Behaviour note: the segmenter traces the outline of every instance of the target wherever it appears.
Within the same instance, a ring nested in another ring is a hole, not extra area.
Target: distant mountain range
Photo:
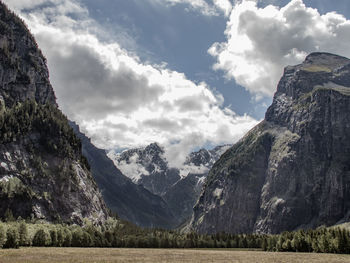
[[[142,186],[154,194],[163,198],[166,202],[177,220],[177,224],[181,224],[192,215],[193,207],[199,196],[204,181],[211,167],[224,151],[230,147],[229,145],[219,146],[212,150],[202,149],[187,156],[186,161],[181,168],[175,168],[169,167],[168,162],[164,156],[164,149],[156,143],[152,143],[146,147],[123,151],[122,153],[109,152],[108,155],[114,162],[124,175],[128,176],[136,184]]]

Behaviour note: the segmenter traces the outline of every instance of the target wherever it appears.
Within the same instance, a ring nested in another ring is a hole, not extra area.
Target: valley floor
[[[303,262],[311,263],[318,262],[337,263],[350,262],[350,255],[303,253],[278,253],[242,250],[216,249],[199,249],[195,250],[189,249],[155,249],[101,248],[22,248],[18,249],[0,250],[0,263],[24,262],[28,263],[57,262],[127,262],[204,262],[237,262],[241,263],[246,262],[252,263],[257,262],[262,263],[266,262],[271,263],[284,263],[299,263]]]

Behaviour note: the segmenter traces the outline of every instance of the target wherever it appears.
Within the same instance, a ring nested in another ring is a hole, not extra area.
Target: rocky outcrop
[[[81,144],[68,124],[68,120],[57,107],[54,92],[50,84],[45,60],[37,46],[35,41],[22,21],[5,7],[0,1],[0,214],[3,218],[6,211],[11,211],[15,218],[42,219],[49,221],[83,224],[85,217],[96,223],[101,223],[107,218],[108,212],[97,186],[91,175],[86,161],[81,152]]]
[[[103,197],[109,208],[121,218],[140,226],[149,228],[153,227],[170,228],[174,227],[178,223],[175,216],[171,212],[168,206],[162,198],[148,191],[141,185],[134,184],[129,178],[122,174],[120,170],[115,166],[112,160],[108,158],[105,150],[99,149],[94,146],[89,138],[79,131],[79,128],[74,122],[69,123],[73,128],[76,134],[80,139],[82,143],[82,153],[87,159],[90,165],[92,174],[102,192]]]
[[[309,55],[301,65],[285,67],[284,74],[279,83],[272,104],[268,109],[264,120],[222,156],[210,171],[204,188],[194,210],[194,214],[190,226],[199,232],[212,233],[222,231],[233,233],[275,233],[303,228],[312,228],[322,225],[328,226],[350,220],[350,70],[350,59],[326,53],[314,53]]]

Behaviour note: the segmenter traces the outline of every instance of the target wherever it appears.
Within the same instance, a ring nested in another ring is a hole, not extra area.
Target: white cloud
[[[60,107],[69,118],[76,121],[97,146],[108,149],[117,148],[132,148],[147,145],[153,142],[158,142],[165,146],[167,158],[172,166],[181,165],[189,152],[208,143],[213,144],[231,143],[237,140],[247,131],[256,124],[256,120],[246,115],[242,116],[237,115],[229,109],[222,107],[223,99],[221,95],[213,91],[204,83],[196,83],[187,79],[185,75],[167,68],[166,65],[152,65],[144,63],[136,56],[121,48],[118,43],[105,43],[98,38],[100,29],[96,22],[90,19],[86,9],[73,0],[52,0],[33,10],[21,13],[37,40],[40,47],[47,58],[50,71],[50,76]],[[22,10],[21,6],[16,5],[17,10]]]
[[[226,16],[228,16],[230,13],[232,9],[232,5],[230,1],[228,0],[213,0],[214,5],[218,7],[217,8],[223,11]]]
[[[4,2],[9,5],[12,9],[19,10],[23,9],[34,8],[44,3],[45,3],[46,0],[14,0],[8,1],[5,0]]]
[[[191,164],[185,164],[179,171],[180,177],[183,177],[181,178],[188,176],[190,174],[204,174],[208,172],[209,172],[209,168],[203,165],[198,166]]]
[[[225,33],[227,37],[227,42],[213,44],[208,52],[217,59],[214,69],[224,71],[227,78],[234,79],[258,99],[264,96],[272,96],[276,89],[277,83],[283,72],[283,66],[300,63],[309,52],[322,51],[334,53],[345,56],[350,56],[350,21],[343,16],[333,12],[322,15],[315,9],[306,7],[301,0],[293,0],[288,4],[281,8],[269,5],[264,8],[258,8],[256,1],[238,1],[233,8],[230,17]]]
[[[154,3],[173,6],[175,5],[182,4],[186,6],[187,6],[187,10],[190,10],[197,11],[204,15],[209,16],[217,16],[221,14],[219,13],[223,13],[227,16],[230,12],[232,8],[232,4],[231,4],[230,0],[210,0],[209,3],[205,0],[149,0]]]
[[[150,174],[149,173],[146,169],[139,161],[139,157],[137,153],[136,152],[128,159],[128,163],[126,160],[119,161],[117,155],[113,151],[109,151],[108,155],[115,164],[125,176],[129,177],[132,181],[136,183],[144,176],[148,176]]]

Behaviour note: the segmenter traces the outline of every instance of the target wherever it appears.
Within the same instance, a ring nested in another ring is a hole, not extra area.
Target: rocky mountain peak
[[[0,94],[3,98],[7,106],[11,106],[17,102],[24,101],[28,99],[33,100],[41,104],[50,103],[56,105],[56,100],[54,92],[50,83],[48,70],[46,64],[46,60],[38,47],[34,38],[26,27],[23,21],[7,8],[6,5],[0,2],[0,88]]]
[[[325,71],[328,72],[329,70],[333,71],[350,63],[349,59],[348,58],[333,54],[324,52],[315,52],[310,54],[304,59],[306,60],[302,63],[302,67],[305,71],[308,67],[312,66],[316,66],[321,67],[317,70],[321,71]]]
[[[154,142],[155,143],[152,143],[145,147],[145,151],[149,153],[155,154],[159,154],[164,153],[164,151],[162,147],[161,146],[160,147],[158,143]]]
[[[273,102],[266,112],[265,119],[274,123],[287,124],[296,123],[290,119],[297,113],[299,119],[309,112],[309,107],[322,97],[330,97],[332,91],[343,95],[350,96],[350,60],[347,58],[327,53],[313,53],[308,55],[303,63],[295,66],[287,66],[277,88],[277,91],[274,96]],[[327,103],[326,99],[321,103]]]
[[[329,83],[333,83],[337,85],[350,86],[349,69],[350,71],[350,59],[329,53],[319,53],[312,53],[308,55],[303,63],[295,66],[288,66],[285,68],[283,76],[279,82],[275,96],[275,98],[279,96],[284,95],[293,99],[299,99],[304,94],[311,92],[316,87]]]

